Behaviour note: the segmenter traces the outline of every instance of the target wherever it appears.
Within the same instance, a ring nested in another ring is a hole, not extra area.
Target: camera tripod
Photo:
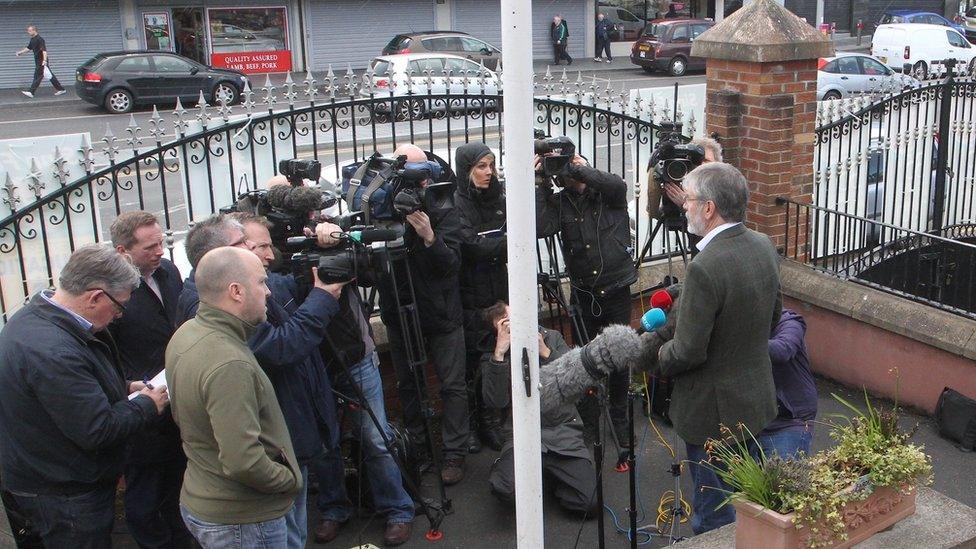
[[[637,264],[641,265],[650,254],[653,242],[658,233],[663,229],[664,247],[666,253],[671,247],[671,236],[673,235],[680,251],[683,264],[687,266],[689,253],[689,246],[686,246],[687,230],[685,219],[678,218],[666,217],[667,218],[652,220],[648,227],[648,237],[639,257]],[[672,255],[667,252],[668,274],[673,275]]]
[[[429,541],[436,541],[444,537],[440,525],[445,516],[453,512],[452,502],[447,497],[441,474],[441,463],[433,443],[430,419],[427,413],[429,402],[423,377],[424,367],[428,361],[420,325],[413,283],[407,260],[408,249],[401,245],[393,246],[387,244],[384,248],[385,270],[389,275],[397,310],[407,363],[419,401],[424,431],[424,441],[431,458],[431,467],[435,474],[439,497],[436,501],[422,496],[420,487],[411,474],[404,474],[409,467],[395,450],[394,441],[387,435],[386,426],[381,424],[366,398],[360,386],[352,376],[345,357],[336,356],[336,361],[350,382],[354,395],[348,396],[334,391],[339,398],[356,405],[366,412],[369,418],[380,434],[384,444],[401,473],[406,491],[420,507],[422,512],[427,518],[430,526],[425,536]],[[374,288],[367,302],[372,310],[376,293]],[[327,332],[324,340],[331,348],[337,349]]]
[[[385,447],[400,471],[406,492],[410,495],[414,502],[420,505],[421,511],[428,519],[429,527],[426,537],[431,540],[440,539],[443,535],[439,527],[444,517],[452,511],[451,502],[444,497],[443,486],[441,486],[441,502],[435,502],[423,497],[420,491],[420,487],[415,483],[412,475],[404,473],[408,466],[395,448],[393,440],[388,436],[387,425],[381,424],[364,393],[361,386],[351,373],[346,357],[341,355],[327,330],[323,340],[329,347],[336,351],[336,361],[354,393],[351,397],[333,389],[333,393],[340,399],[357,406],[366,413],[370,421],[378,431]]]

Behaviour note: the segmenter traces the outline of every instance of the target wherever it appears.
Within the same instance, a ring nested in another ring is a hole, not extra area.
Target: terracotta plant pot
[[[842,511],[848,534],[847,539],[830,545],[829,549],[847,549],[915,513],[916,492],[914,487],[906,494],[887,487],[878,487],[866,500],[847,503]],[[747,501],[735,501],[736,515],[736,530],[735,547],[739,549],[762,547],[766,549],[801,549],[807,547],[807,533],[793,524],[793,513],[784,515]]]

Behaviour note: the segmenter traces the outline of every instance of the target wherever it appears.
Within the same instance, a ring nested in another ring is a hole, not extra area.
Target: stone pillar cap
[[[774,0],[756,0],[740,9],[695,39],[691,52],[693,56],[707,58],[758,63],[791,61],[833,56],[835,49],[830,39]]]

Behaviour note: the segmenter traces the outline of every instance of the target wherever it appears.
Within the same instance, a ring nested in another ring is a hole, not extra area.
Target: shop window
[[[208,17],[210,29],[211,64],[218,67],[235,69],[249,74],[283,72],[292,70],[291,53],[288,49],[287,12],[285,7],[269,7],[265,8],[208,8]]]
[[[208,11],[210,27],[211,50],[213,54],[236,52],[277,51],[286,49],[287,29],[285,7],[277,8],[246,8],[212,9]]]

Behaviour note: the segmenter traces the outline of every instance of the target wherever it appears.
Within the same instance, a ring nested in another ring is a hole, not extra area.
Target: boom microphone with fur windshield
[[[540,386],[541,412],[545,413],[567,402],[578,402],[590,387],[607,377],[611,372],[624,370],[637,366],[637,360],[642,355],[641,341],[636,331],[628,326],[620,325],[611,325],[606,328],[595,338],[586,345],[572,350],[540,369]]]

